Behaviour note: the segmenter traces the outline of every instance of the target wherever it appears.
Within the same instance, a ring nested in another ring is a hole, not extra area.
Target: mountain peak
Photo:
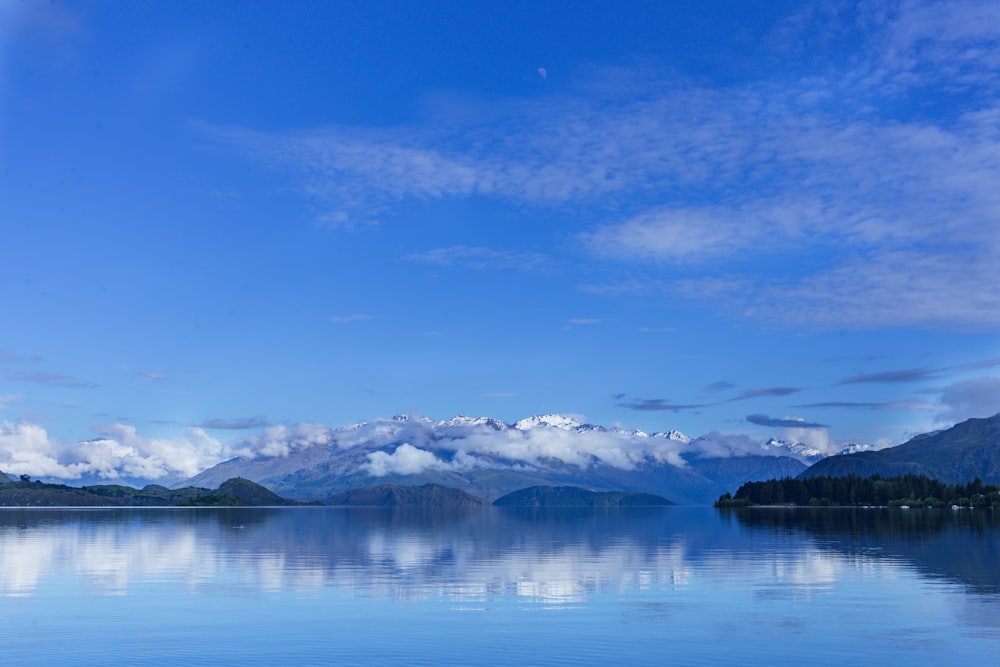
[[[654,435],[685,444],[688,444],[692,442],[692,438],[679,431],[672,429],[665,433],[660,432],[655,434]]]
[[[522,419],[515,423],[514,428],[520,430],[527,430],[542,426],[570,430],[577,429],[586,425],[576,417],[552,413],[554,414],[536,415],[528,418]]]
[[[495,430],[500,431],[509,429],[510,425],[504,422],[491,417],[484,417],[471,418],[463,415],[459,415],[449,420],[439,423],[443,426],[486,426]]]

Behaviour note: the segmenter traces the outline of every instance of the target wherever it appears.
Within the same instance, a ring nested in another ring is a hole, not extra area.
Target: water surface
[[[727,512],[690,507],[537,511],[496,508],[427,512],[314,507],[262,509],[178,508],[39,510],[0,510],[0,658],[6,664],[147,665],[196,661],[209,665],[560,664],[773,664],[776,660],[806,664],[991,664],[1000,649],[1000,518],[989,511],[768,509]]]

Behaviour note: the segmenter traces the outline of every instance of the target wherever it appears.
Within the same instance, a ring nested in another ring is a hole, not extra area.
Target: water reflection
[[[741,524],[754,532],[786,536],[790,539],[805,537],[818,548],[851,562],[892,561],[903,562],[918,569],[922,575],[960,583],[974,593],[1000,594],[1000,573],[995,565],[1000,562],[1000,513],[989,510],[920,510],[801,508],[761,508],[731,512]]]
[[[923,576],[948,580],[979,594],[1000,594],[1000,525],[992,513],[870,510],[754,510],[720,514],[708,508],[659,508],[595,511],[521,511],[496,508],[427,512],[337,508],[291,508],[283,509],[183,509],[9,510],[0,513],[0,595],[34,596],[49,580],[70,578],[88,594],[125,595],[148,584],[169,583],[211,595],[240,595],[250,591],[309,590],[332,586],[372,596],[411,599],[445,597],[472,608],[498,596],[511,596],[532,604],[567,606],[583,604],[597,595],[638,593],[651,589],[681,590],[710,580],[721,585],[749,585],[756,599],[797,599],[826,594],[849,571],[854,578],[877,570],[884,579],[900,566],[915,568]]]

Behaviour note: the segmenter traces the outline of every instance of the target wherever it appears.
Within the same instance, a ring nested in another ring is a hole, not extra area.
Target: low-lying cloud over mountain
[[[52,437],[42,426],[28,423],[14,424],[3,420],[0,424],[0,470],[9,473],[61,480],[99,479],[112,480],[136,480],[153,481],[182,479],[232,456],[235,452],[199,428],[188,428],[182,436],[174,438],[147,438],[138,434],[134,425],[117,424],[93,428],[96,437],[78,441],[62,441]]]
[[[247,460],[288,458],[319,446],[342,451],[365,447],[357,469],[374,478],[396,475],[415,475],[431,471],[463,471],[557,464],[582,468],[599,465],[629,472],[644,464],[665,464],[686,470],[693,459],[722,458],[742,456],[790,456],[806,462],[835,451],[816,450],[807,456],[742,435],[713,432],[694,439],[675,431],[648,434],[637,430],[612,429],[584,423],[579,418],[548,414],[509,424],[495,419],[458,417],[445,422],[419,417],[383,418],[333,429],[320,423],[265,426],[260,433],[225,444],[200,426],[188,428],[181,437],[151,438],[140,435],[134,426],[121,424],[94,427],[95,438],[65,442],[52,437],[42,426],[26,423],[0,422],[0,471],[61,480],[108,479],[172,482],[190,478],[226,460],[237,458]]]

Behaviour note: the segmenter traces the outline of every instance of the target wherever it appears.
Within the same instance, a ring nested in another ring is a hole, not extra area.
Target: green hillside
[[[970,419],[943,431],[920,435],[901,445],[881,450],[829,457],[820,461],[801,473],[802,478],[822,476],[831,477],[843,477],[847,475],[893,477],[911,474],[920,475],[950,483],[966,483],[978,478],[987,484],[1000,484],[1000,414],[988,418]]]

